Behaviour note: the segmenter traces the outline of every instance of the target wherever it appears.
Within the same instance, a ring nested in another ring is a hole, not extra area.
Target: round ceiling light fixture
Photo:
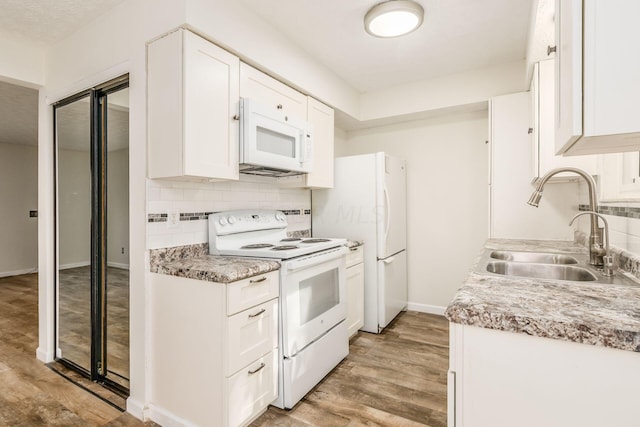
[[[365,30],[370,34],[377,37],[388,38],[404,35],[416,30],[422,24],[424,15],[424,10],[418,3],[408,0],[388,0],[372,7],[366,14],[364,18]]]

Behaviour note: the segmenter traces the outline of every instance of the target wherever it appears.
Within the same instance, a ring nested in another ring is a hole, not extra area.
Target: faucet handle
[[[606,276],[612,276],[616,273],[614,271],[615,269],[615,264],[614,266],[613,256],[609,255],[607,255],[603,257],[603,275]]]

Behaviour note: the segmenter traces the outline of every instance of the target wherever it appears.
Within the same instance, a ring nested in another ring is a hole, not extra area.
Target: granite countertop
[[[280,263],[276,261],[263,259],[255,259],[240,257],[208,255],[208,245],[194,245],[154,250],[150,251],[150,272],[200,280],[222,283],[230,283],[280,269]]]
[[[352,248],[364,245],[364,241],[360,240],[347,240],[346,244],[344,245],[348,248]]]
[[[467,278],[444,314],[451,322],[480,327],[619,349],[640,352],[640,285],[633,285],[551,280],[496,275],[474,271]],[[515,250],[586,254],[586,249],[572,242],[505,240],[492,239],[486,242],[485,248],[496,250]]]

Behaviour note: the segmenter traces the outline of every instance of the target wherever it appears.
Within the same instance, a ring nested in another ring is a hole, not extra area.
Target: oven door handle
[[[316,254],[285,262],[283,270],[286,271],[294,271],[313,266],[337,259],[345,255],[349,250],[345,247],[339,247],[332,250]]]

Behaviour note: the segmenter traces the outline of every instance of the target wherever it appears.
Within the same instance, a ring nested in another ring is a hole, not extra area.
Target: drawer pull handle
[[[250,370],[249,369],[248,374],[251,375],[255,374],[261,370],[265,367],[265,364],[263,363],[261,363],[259,367],[254,370]]]
[[[266,281],[268,279],[265,277],[263,277],[258,279],[252,280],[250,280],[250,283],[258,283]]]
[[[251,318],[257,317],[264,313],[265,313],[266,309],[264,308],[263,308],[256,313],[254,314],[249,314],[248,317]]]
[[[349,249],[352,251],[356,251],[360,248],[358,247],[353,247]]]

